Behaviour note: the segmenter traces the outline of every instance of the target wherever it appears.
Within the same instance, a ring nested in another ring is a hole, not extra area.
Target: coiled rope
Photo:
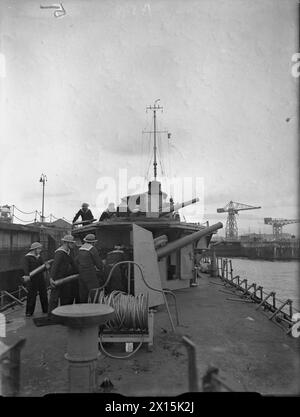
[[[96,302],[100,297],[104,297],[101,292],[106,286],[110,280],[113,272],[115,268],[122,264],[135,265],[139,270],[143,281],[146,286],[147,287],[152,290],[161,293],[164,299],[165,304],[172,328],[174,332],[176,332],[171,315],[166,297],[166,294],[170,294],[174,299],[176,312],[177,324],[179,324],[177,306],[175,294],[171,290],[165,289],[161,289],[155,288],[149,285],[144,276],[143,271],[140,265],[133,261],[122,261],[115,264],[110,271],[109,275],[105,282],[101,287],[90,290],[89,297],[89,302]],[[145,314],[148,318],[148,293],[147,295],[147,308],[141,307],[144,303],[140,300],[135,306],[133,314],[135,315],[138,310],[140,312],[136,315],[140,321],[140,326],[143,327],[143,323],[148,321],[140,318]],[[119,359],[125,359],[131,356],[138,351],[142,344],[141,341],[137,348],[133,352],[128,355],[124,356],[117,356],[109,354],[103,347],[101,340],[101,333],[99,339],[99,344],[104,354],[112,358]],[[124,295],[128,298],[132,297],[132,296],[117,291],[117,293],[120,293]],[[91,292],[95,290],[95,295],[91,301]],[[140,297],[145,297],[142,294],[138,296],[133,298],[137,299]],[[141,311],[143,308],[143,314]],[[120,306],[120,301],[118,301]]]
[[[169,318],[172,328],[173,331],[176,332],[174,324],[171,315],[166,297],[166,293],[172,296],[174,300],[175,304],[177,324],[179,324],[179,320],[178,315],[176,297],[175,295],[171,290],[167,289],[163,289],[155,288],[150,285],[149,285],[144,276],[143,271],[140,265],[137,263],[133,261],[120,261],[113,265],[112,269],[111,269],[107,279],[103,285],[101,287],[92,289],[91,291],[95,291],[94,301],[92,302],[96,302],[97,297],[99,293],[102,289],[106,287],[112,276],[112,274],[115,268],[122,264],[134,265],[139,269],[141,276],[142,280],[146,286],[148,288],[154,291],[161,293],[164,299],[165,304]]]
[[[112,330],[121,329],[140,331],[146,331],[148,327],[148,293],[145,297],[142,293],[135,297],[124,293],[120,291],[112,291],[109,295],[105,296],[103,291],[99,294],[98,303],[109,305],[114,309],[115,313],[114,319],[111,320],[106,323],[106,327]]]
[[[122,328],[129,330],[134,330],[145,331],[148,327],[148,293],[146,297],[142,294],[141,294],[136,297],[124,293],[119,291],[114,291],[106,297],[103,292],[100,294],[98,302],[110,305],[115,311],[115,318],[107,323],[106,327],[114,330]],[[104,354],[115,359],[126,359],[134,355],[140,348],[143,342],[141,341],[133,352],[122,356],[113,355],[106,351],[102,343],[100,334],[99,344]]]
[[[119,329],[141,331],[146,331],[148,328],[148,294],[145,296],[141,294],[135,297],[124,293],[120,291],[114,291],[105,297],[103,290],[99,295],[98,302],[111,306],[114,309],[115,313],[114,319],[107,322],[105,327],[114,330]],[[109,357],[116,359],[126,359],[134,355],[140,348],[143,342],[141,341],[138,345],[135,350],[127,355],[119,356],[113,355],[106,351],[102,343],[100,333],[99,344],[103,353]]]

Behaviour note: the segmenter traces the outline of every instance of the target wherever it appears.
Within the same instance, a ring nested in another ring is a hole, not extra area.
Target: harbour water
[[[264,291],[276,291],[276,298],[284,301],[289,297],[293,302],[293,307],[300,312],[300,296],[299,261],[275,261],[253,260],[236,258],[232,258],[233,275],[240,275],[240,277],[248,279],[248,283],[256,282],[259,285],[263,286]]]

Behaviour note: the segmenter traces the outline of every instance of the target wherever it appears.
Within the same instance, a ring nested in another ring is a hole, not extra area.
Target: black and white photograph
[[[300,254],[299,171],[299,93],[300,59],[299,26],[299,0],[61,0],[0,0],[0,397],[69,397],[84,394],[98,394],[102,412],[139,415],[156,412],[200,415],[201,399],[209,393],[229,398],[232,393],[262,397],[300,397],[300,302],[299,269]]]

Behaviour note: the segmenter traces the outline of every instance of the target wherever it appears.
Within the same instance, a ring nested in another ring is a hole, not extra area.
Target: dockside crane
[[[226,238],[233,239],[239,238],[238,237],[238,230],[236,216],[236,214],[237,216],[239,211],[258,209],[262,208],[259,206],[253,206],[235,202],[231,201],[225,206],[225,207],[217,209],[217,213],[223,213],[227,212],[228,214],[226,223],[225,234]]]
[[[268,225],[272,225],[273,227],[273,234],[276,240],[277,239],[281,239],[282,237],[282,227],[289,224],[300,223],[300,219],[296,219],[292,220],[280,218],[264,218],[264,223]]]

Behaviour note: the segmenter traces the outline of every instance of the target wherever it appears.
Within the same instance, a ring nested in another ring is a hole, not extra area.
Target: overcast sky
[[[82,202],[89,202],[95,217],[101,215],[99,181],[103,176],[118,179],[119,169],[128,169],[128,176],[146,176],[149,163],[149,137],[141,132],[151,127],[151,114],[144,111],[159,98],[165,112],[158,114],[159,129],[171,132],[171,140],[164,133],[160,137],[163,174],[174,177],[199,177],[203,179],[204,219],[186,216],[193,221],[226,222],[226,215],[216,213],[216,208],[225,206],[230,200],[252,205],[260,205],[263,209],[243,212],[239,217],[239,232],[271,232],[271,227],[263,224],[263,217],[298,218],[298,139],[297,100],[299,79],[292,77],[292,57],[298,50],[298,2],[294,0],[180,0],[125,1],[63,0],[66,15],[60,18],[53,17],[54,9],[41,9],[39,5],[50,6],[52,0],[0,0],[1,28],[0,59],[1,79],[1,175],[0,204],[14,204],[24,211],[41,210],[41,185],[38,180],[42,172],[47,175],[45,213],[72,219]],[[285,231],[295,233],[297,226],[287,226]],[[19,214],[21,219],[31,220],[30,216]]]

